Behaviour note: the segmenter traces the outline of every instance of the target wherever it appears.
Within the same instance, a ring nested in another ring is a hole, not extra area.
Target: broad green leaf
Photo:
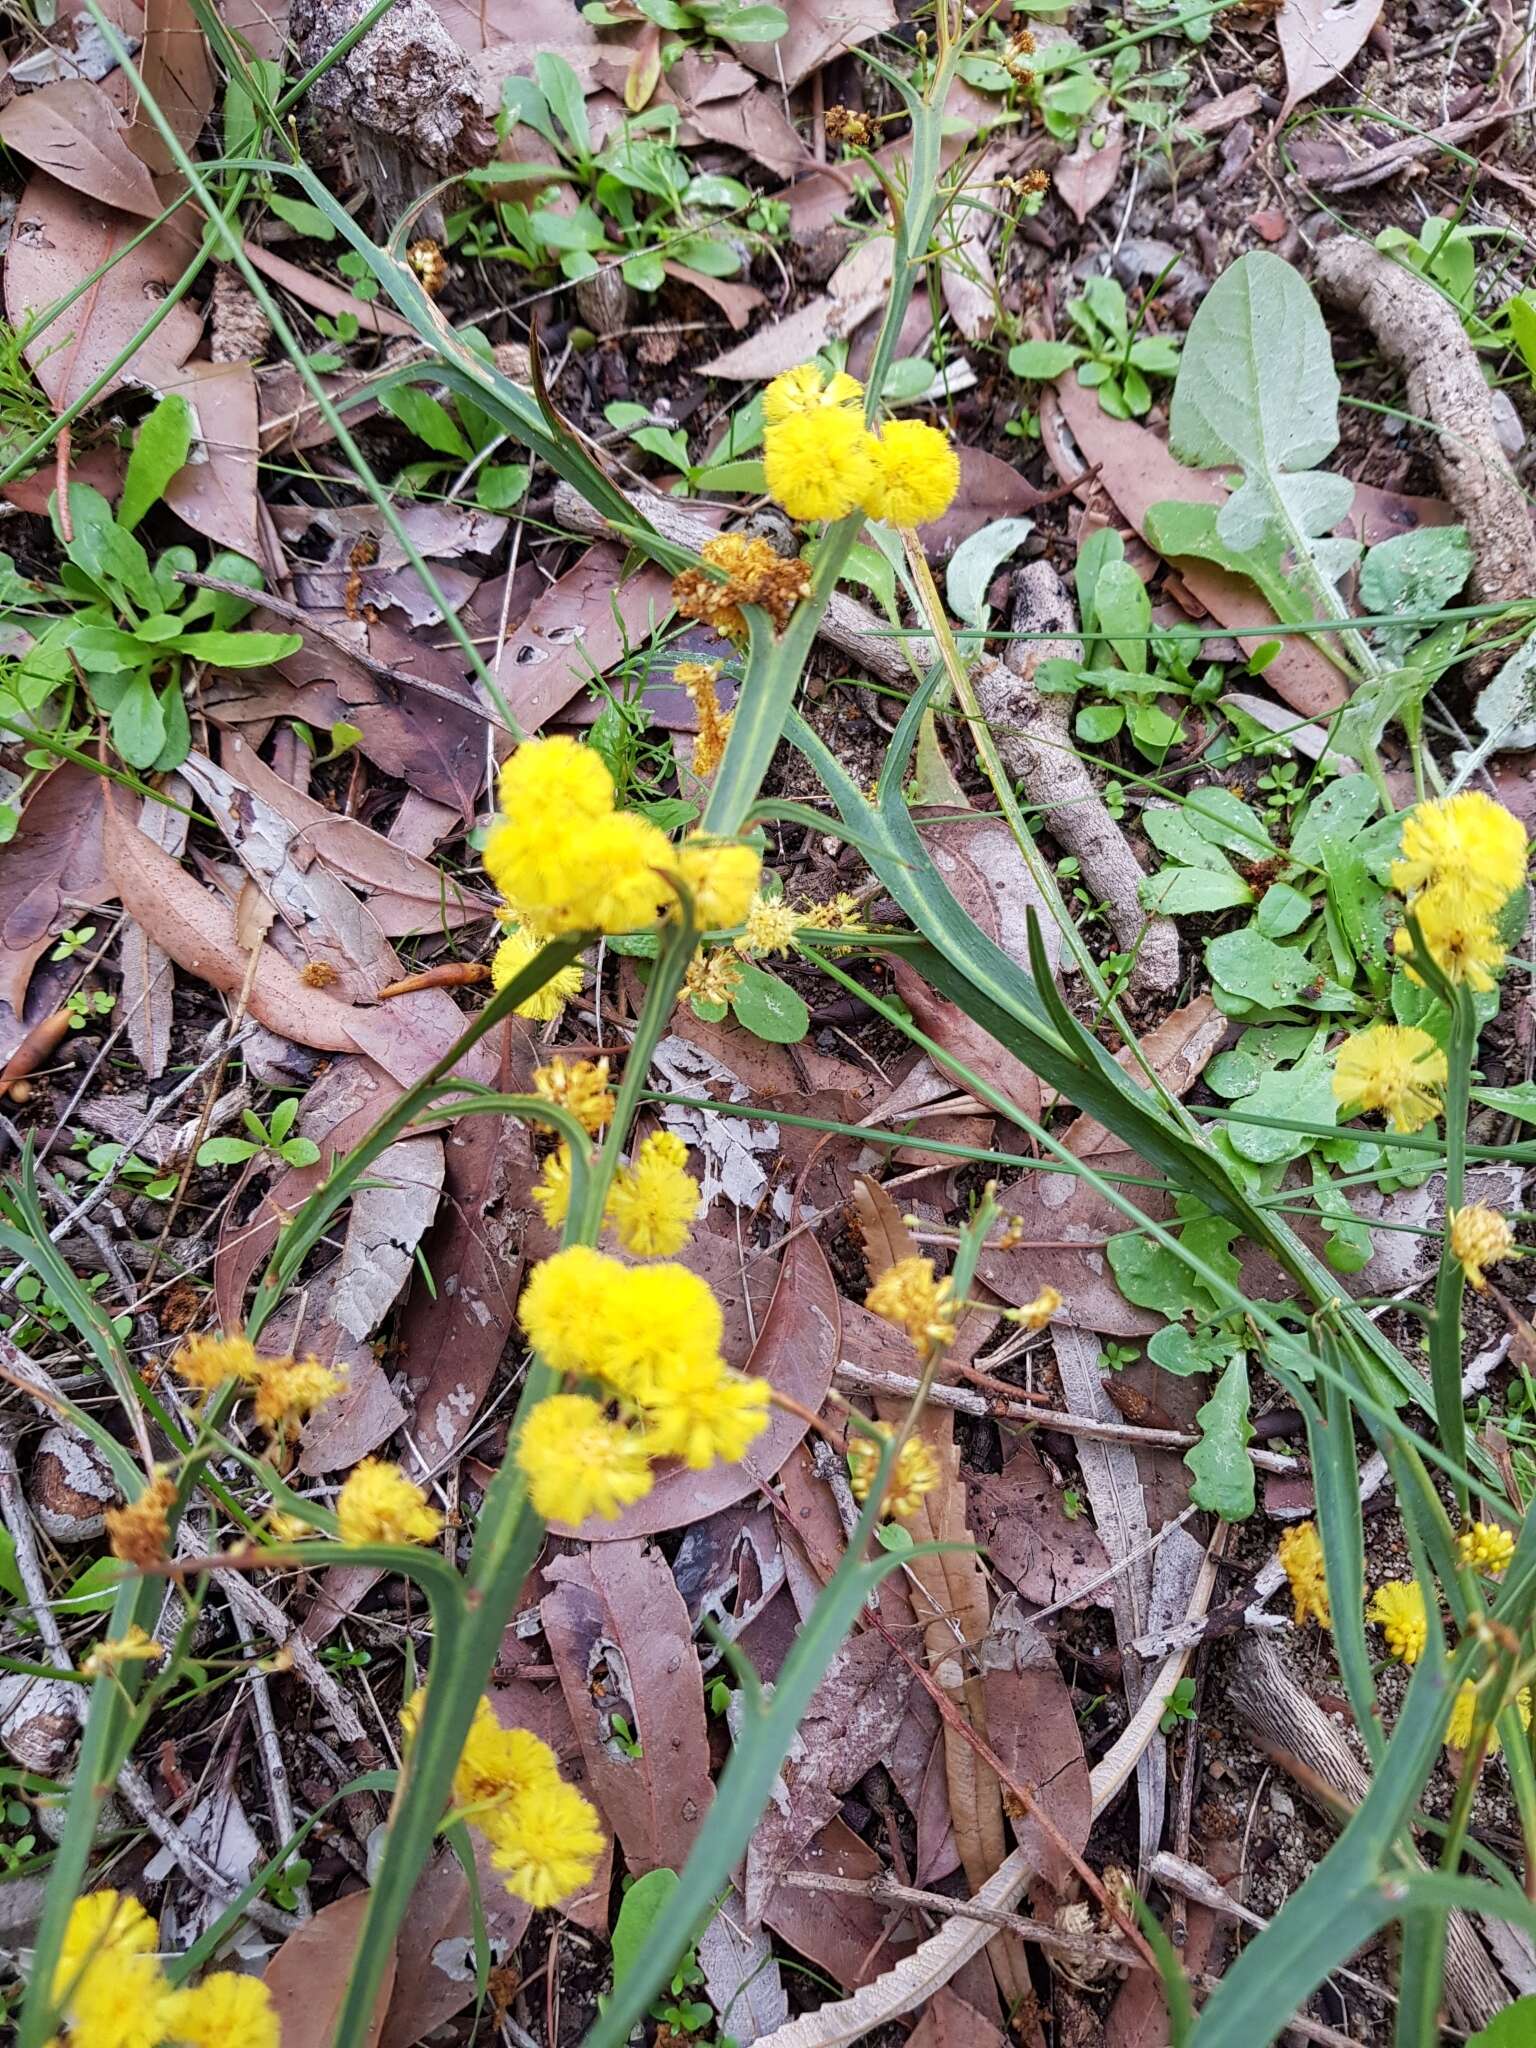
[[[1050,381],[1060,376],[1080,358],[1082,351],[1072,344],[1046,341],[1028,341],[1016,345],[1009,351],[1008,366],[1013,375],[1030,381]]]
[[[1331,1063],[1322,1057],[1313,1057],[1290,1068],[1273,1068],[1243,1100],[1242,1111],[1278,1120],[1294,1119],[1295,1123],[1333,1125],[1336,1115]],[[1228,1126],[1227,1137],[1236,1153],[1258,1164],[1272,1164],[1300,1157],[1314,1142],[1308,1134],[1270,1126],[1235,1122]]]
[[[1529,1995],[1518,1999],[1498,2013],[1490,2023],[1468,2039],[1466,2048],[1531,2048],[1536,2041],[1536,1995]]]
[[[1170,750],[1182,740],[1184,733],[1182,721],[1166,712],[1154,702],[1134,705],[1129,714],[1129,724],[1133,739],[1139,750],[1155,765],[1161,765]]]
[[[711,33],[730,43],[769,43],[781,38],[787,33],[788,19],[783,9],[769,4],[749,4],[738,7],[698,8]]]
[[[1127,561],[1108,561],[1101,571],[1095,586],[1096,622],[1122,664],[1132,674],[1145,674],[1148,668],[1149,646],[1146,636],[1152,627],[1151,605],[1143,581]]]
[[[1153,913],[1170,916],[1210,913],[1241,906],[1252,901],[1253,892],[1247,883],[1230,870],[1225,874],[1204,868],[1173,866],[1145,879],[1139,884],[1138,895],[1143,907]]]
[[[1536,745],[1536,635],[1532,635],[1503,665],[1478,696],[1473,713],[1487,737],[1482,751],[1520,751]]]
[[[1115,737],[1122,729],[1125,719],[1125,708],[1119,704],[1089,704],[1080,708],[1075,715],[1074,730],[1077,738],[1088,744],[1102,744]]]
[[[757,459],[738,459],[724,462],[695,473],[694,486],[701,492],[759,495],[766,489],[763,463]]]
[[[454,418],[443,404],[416,385],[399,383],[386,389],[379,394],[379,407],[398,420],[418,439],[437,452],[467,461],[473,452]]]
[[[665,281],[666,275],[663,260],[657,252],[647,250],[626,258],[620,266],[625,281],[635,290],[648,293],[660,290]]]
[[[1525,1082],[1510,1087],[1473,1088],[1472,1093],[1475,1100],[1500,1112],[1528,1123],[1536,1123],[1536,1082]]]
[[[175,644],[178,650],[192,658],[226,669],[239,669],[268,666],[297,653],[304,645],[302,635],[259,631],[241,632],[215,631],[184,633]]]
[[[1346,992],[1325,981],[1308,955],[1296,948],[1279,946],[1250,927],[1242,931],[1220,935],[1209,942],[1206,951],[1207,966],[1219,987],[1266,1011],[1288,1008],[1309,991],[1308,1000],[1315,1002],[1324,993],[1344,997],[1344,1008],[1353,1006]],[[1313,985],[1321,980],[1324,987],[1313,992]]]
[[[8,1529],[0,1528],[0,1590],[13,1600],[22,1601],[25,1595],[16,1562],[15,1542]]]
[[[979,628],[985,627],[989,613],[985,593],[1001,565],[1011,556],[1034,529],[1034,520],[1020,516],[994,520],[963,540],[956,548],[946,571],[946,589],[950,610],[964,623]]]
[[[327,243],[334,241],[336,230],[322,210],[305,201],[273,192],[268,195],[266,202],[272,212],[303,235]]]
[[[1291,852],[1293,859],[1306,866],[1321,867],[1326,843],[1355,841],[1379,808],[1379,797],[1369,777],[1362,773],[1335,779],[1313,797],[1293,837]]]
[[[1250,805],[1218,783],[1189,792],[1183,802],[1184,813],[1195,830],[1212,843],[1251,861],[1267,859],[1276,849],[1262,821]]]
[[[741,966],[739,978],[730,999],[730,1005],[739,1023],[763,1040],[776,1043],[796,1043],[806,1036],[810,1023],[809,1009],[796,991],[761,967],[748,963]]]
[[[1317,615],[1286,572],[1287,545],[1280,539],[1272,536],[1259,546],[1242,550],[1228,544],[1217,530],[1218,507],[1167,499],[1150,507],[1146,516],[1146,537],[1159,553],[1174,561],[1186,558],[1207,561],[1256,584],[1280,622],[1295,625],[1307,624]],[[1316,644],[1326,653],[1327,642],[1319,638]]]
[[[57,1603],[60,1616],[67,1621],[70,1617],[91,1613],[109,1613],[114,1606],[123,1580],[124,1568],[118,1559],[108,1556],[95,1559],[79,1572],[67,1591]]]
[[[1233,1355],[1233,1343],[1221,1335],[1204,1335],[1189,1332],[1182,1323],[1175,1321],[1167,1324],[1150,1338],[1147,1345],[1147,1357],[1161,1369],[1180,1377],[1187,1377],[1220,1369]]]
[[[495,512],[512,511],[526,495],[531,478],[531,466],[524,464],[489,464],[476,473],[474,484],[476,500],[484,509]]]
[[[567,60],[554,51],[539,50],[534,59],[534,76],[546,102],[580,158],[586,162],[592,155],[591,137],[585,107],[585,95],[579,78]]]
[[[1191,1307],[1192,1287],[1204,1298],[1204,1290],[1192,1281],[1185,1265],[1173,1252],[1141,1233],[1133,1230],[1110,1237],[1104,1247],[1119,1290],[1131,1304],[1154,1310],[1176,1321]]]
[[[123,593],[133,606],[149,612],[163,608],[144,550],[136,538],[118,525],[106,500],[93,487],[72,483],[69,488],[69,505],[73,537],[66,547],[67,559],[113,598]],[[50,501],[57,529],[57,499]]]
[[[67,645],[82,667],[92,674],[109,674],[146,667],[156,658],[153,647],[141,644],[134,635],[115,627],[82,624],[67,635]]]
[[[1269,886],[1259,904],[1255,918],[1255,926],[1265,937],[1277,940],[1295,933],[1313,912],[1311,899],[1286,883],[1276,882]]]
[[[113,744],[128,766],[142,770],[153,769],[166,742],[167,732],[165,711],[146,671],[138,671],[129,680],[111,715],[110,728]]]
[[[1186,806],[1148,805],[1142,815],[1142,827],[1158,850],[1189,866],[1236,878],[1230,862],[1217,844],[1203,831]],[[1251,900],[1251,894],[1237,900]]]
[[[679,1882],[677,1872],[660,1866],[640,1876],[623,1894],[610,1938],[613,1981],[615,1989],[655,1940],[661,1937],[672,1900]]]
[[[1401,661],[1408,646],[1425,629],[1414,622],[1413,614],[1443,610],[1463,587],[1472,566],[1472,550],[1465,528],[1458,526],[1427,526],[1386,539],[1366,552],[1360,567],[1358,598],[1363,613],[1391,615],[1403,620],[1402,625],[1375,629],[1377,641],[1388,658]]]
[[[196,1162],[199,1166],[211,1166],[243,1164],[262,1150],[260,1144],[231,1136],[218,1136],[205,1140],[198,1150]]]
[[[696,234],[682,237],[672,244],[672,256],[676,262],[712,278],[727,279],[736,276],[742,267],[742,257],[737,247],[718,236],[709,234]]]
[[[123,487],[117,510],[117,523],[124,532],[131,532],[151,506],[163,497],[166,487],[187,461],[193,438],[191,408],[183,395],[170,392],[152,409],[140,426],[126,468]]]
[[[311,1138],[298,1136],[286,1141],[276,1148],[284,1162],[295,1167],[303,1167],[315,1164],[321,1156],[319,1147]]]
[[[1255,1505],[1254,1469],[1245,1449],[1254,1432],[1248,1418],[1249,1392],[1245,1355],[1233,1356],[1210,1398],[1197,1413],[1196,1421],[1203,1439],[1186,1453],[1184,1463],[1194,1477],[1190,1495],[1195,1504],[1232,1523],[1251,1516]]]

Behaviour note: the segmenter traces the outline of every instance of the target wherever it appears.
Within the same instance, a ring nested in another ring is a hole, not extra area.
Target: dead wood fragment
[[[1456,312],[1433,286],[1358,239],[1338,237],[1319,248],[1315,270],[1319,288],[1334,304],[1358,316],[1406,379],[1407,410],[1433,425],[1432,453],[1443,489],[1466,527],[1474,549],[1473,588],[1480,602],[1503,602],[1528,598],[1533,590],[1531,521],[1522,492],[1499,442],[1490,393]]]
[[[1131,983],[1141,991],[1168,994],[1177,986],[1180,966],[1177,930],[1171,919],[1148,916],[1139,905],[1138,888],[1145,876],[1121,828],[1110,816],[1071,735],[1071,698],[1041,695],[1032,679],[1047,657],[1076,658],[1080,651],[1073,605],[1059,577],[1047,562],[1026,564],[1013,578],[1013,634],[1058,634],[1060,639],[1014,640],[1002,661],[983,656],[973,672],[974,688],[1006,768],[1023,783],[1028,802],[1041,808],[1051,836],[1078,859],[1085,884],[1105,900],[1118,945],[1137,954]]]

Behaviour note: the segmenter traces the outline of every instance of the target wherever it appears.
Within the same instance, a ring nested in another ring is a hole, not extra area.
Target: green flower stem
[[[1431,1381],[1435,1414],[1442,1445],[1457,1466],[1465,1466],[1467,1437],[1461,1389],[1462,1305],[1466,1276],[1450,1245],[1450,1217],[1464,1202],[1471,1078],[1478,1028],[1474,998],[1464,983],[1453,988],[1445,1109],[1446,1141],[1445,1203],[1446,1223],[1429,1337]],[[1463,1520],[1468,1515],[1469,1492],[1458,1479],[1455,1492]]]

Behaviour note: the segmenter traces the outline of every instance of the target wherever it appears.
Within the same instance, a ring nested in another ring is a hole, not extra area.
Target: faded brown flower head
[[[448,266],[441,247],[434,239],[422,238],[411,244],[407,253],[407,260],[428,296],[435,299],[445,287],[448,279]]]
[[[841,103],[836,103],[827,109],[825,116],[825,132],[829,141],[857,148],[869,148],[874,138],[874,124],[866,114],[854,110]]]
[[[151,1566],[166,1556],[170,1542],[169,1511],[176,1498],[176,1486],[168,1476],[160,1475],[151,1482],[137,1500],[118,1509],[108,1510],[104,1517],[111,1553],[125,1563],[141,1568]]]
[[[675,679],[687,692],[698,717],[698,732],[694,751],[693,772],[701,778],[708,778],[720,764],[734,714],[722,713],[717,692],[721,663],[678,662],[674,672]]]
[[[741,606],[751,604],[766,610],[777,633],[783,631],[796,603],[810,594],[811,570],[804,561],[779,555],[767,540],[729,532],[710,539],[700,550],[703,561],[724,572],[723,582],[699,569],[684,570],[673,580],[672,597],[681,617],[699,619],[735,642],[745,640],[747,628]]]
[[[1042,196],[1049,188],[1049,174],[1045,169],[1038,166],[1025,171],[1017,181],[1017,186],[1022,196],[1028,198]]]
[[[1034,77],[1033,67],[1026,60],[1035,53],[1037,46],[1032,32],[1026,27],[1018,30],[1012,35],[1002,51],[1000,60],[1003,66],[1015,80],[1022,84],[1028,84]]]
[[[729,1003],[741,978],[740,963],[726,950],[707,952],[701,948],[690,962],[679,998],[710,1003]]]
[[[323,990],[332,987],[339,979],[337,969],[328,962],[321,960],[311,960],[301,969],[299,978],[304,985],[312,989]]]

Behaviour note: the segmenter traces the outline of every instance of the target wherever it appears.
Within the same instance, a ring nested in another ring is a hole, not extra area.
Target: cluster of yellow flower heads
[[[189,1338],[171,1360],[173,1371],[187,1384],[207,1393],[232,1380],[249,1391],[255,1416],[274,1441],[280,1441],[345,1386],[345,1375],[310,1358],[260,1357],[245,1336],[215,1336],[204,1333]]]
[[[945,432],[916,420],[888,420],[874,433],[865,425],[862,384],[844,372],[826,373],[817,364],[806,364],[773,380],[764,394],[764,471],[768,493],[797,521],[836,521],[857,510],[903,529],[939,519],[953,501],[959,486],[959,459]]]
[[[923,1499],[940,1485],[943,1476],[937,1456],[930,1445],[914,1433],[900,1445],[881,1504],[882,1515],[902,1521],[916,1512]],[[871,1425],[876,1436],[850,1435],[847,1447],[850,1487],[856,1501],[866,1502],[877,1478],[882,1452],[882,1441],[888,1441],[892,1433],[889,1423],[877,1422]]]
[[[504,988],[550,937],[579,933],[619,933],[652,928],[688,894],[701,930],[741,924],[757,890],[761,865],[757,850],[741,841],[714,842],[696,836],[675,849],[658,828],[635,814],[615,809],[612,776],[596,752],[563,735],[522,742],[502,766],[499,782],[500,814],[488,833],[484,850],[485,869],[507,905],[512,925],[491,963],[495,988]],[[567,967],[519,1009],[523,1015],[548,1018],[580,987],[580,969]]]
[[[591,1246],[567,1246],[536,1267],[521,1300],[521,1321],[532,1345],[555,1372],[595,1385],[598,1394],[562,1391],[538,1402],[523,1421],[515,1454],[535,1508],[543,1518],[577,1524],[594,1514],[610,1519],[650,1490],[654,1460],[676,1457],[693,1470],[740,1458],[767,1423],[769,1392],[766,1382],[734,1372],[722,1359],[723,1319],[715,1296],[703,1280],[676,1262],[630,1267]]]
[[[957,1307],[950,1279],[937,1279],[932,1259],[911,1255],[894,1262],[879,1275],[867,1293],[865,1304],[871,1313],[903,1330],[922,1359],[953,1340]]]
[[[1457,1537],[1457,1557],[1460,1564],[1476,1572],[1498,1577],[1506,1570],[1514,1555],[1516,1541],[1513,1533],[1499,1524],[1475,1521]]]
[[[648,1136],[637,1150],[631,1163],[617,1169],[607,1195],[603,1218],[625,1250],[640,1258],[666,1258],[680,1251],[689,1241],[690,1226],[698,1211],[700,1185],[686,1172],[687,1146],[676,1134],[661,1130]],[[570,1147],[563,1142],[545,1160],[532,1196],[552,1230],[562,1226],[568,1213],[571,1176]]]
[[[1518,818],[1483,792],[1468,792],[1415,806],[1404,819],[1400,855],[1391,868],[1392,885],[1403,896],[1431,959],[1449,981],[1483,992],[1491,989],[1505,954],[1494,924],[1498,914],[1526,877],[1527,835]],[[1401,954],[1412,953],[1412,937],[1406,926],[1395,935],[1395,949]]]
[[[73,1905],[54,1972],[53,1995],[64,2020],[69,2048],[161,2048],[161,2044],[180,2044],[180,2048],[280,2048],[280,2024],[266,1986],[253,1977],[234,1972],[215,1972],[193,1987],[173,1988],[158,1958],[159,1925],[131,1895],[104,1888],[78,1898]]]
[[[487,1700],[480,1698],[454,1774],[451,1818],[465,1821],[486,1837],[493,1865],[510,1893],[543,1911],[590,1882],[605,1844],[597,1810],[561,1776],[555,1751],[529,1730],[501,1725]],[[420,1688],[401,1710],[407,1753],[419,1734],[426,1694]]]

